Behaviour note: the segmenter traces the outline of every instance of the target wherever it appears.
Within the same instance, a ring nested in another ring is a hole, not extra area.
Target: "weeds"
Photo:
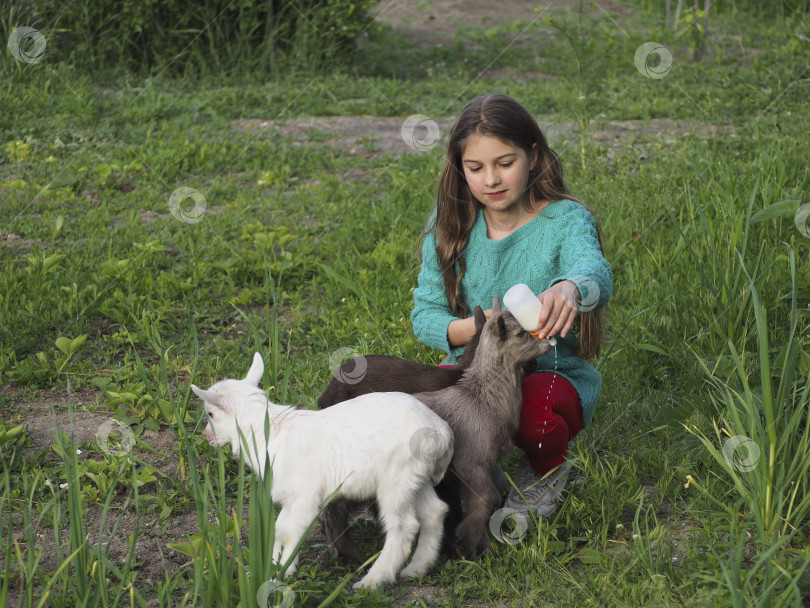
[[[796,374],[802,345],[797,338],[798,313],[795,256],[790,248],[786,247],[792,285],[787,340],[772,359],[766,309],[762,304],[755,284],[740,255],[738,262],[748,281],[756,323],[758,383],[732,340],[728,341],[729,356],[737,373],[732,382],[718,377],[711,368],[703,364],[704,371],[713,389],[712,396],[720,417],[720,427],[714,423],[714,442],[696,427],[689,430],[695,433],[732,482],[741,500],[729,509],[731,535],[734,551],[723,570],[724,579],[732,595],[734,605],[791,605],[800,600],[799,590],[791,580],[795,557],[790,550],[790,542],[800,530],[810,511],[810,497],[805,490],[810,461],[810,416],[810,378]],[[745,548],[749,541],[756,546],[755,567],[750,570],[743,569],[743,562],[751,559]],[[709,492],[702,484],[694,482],[698,489]],[[741,506],[743,515],[738,515]]]

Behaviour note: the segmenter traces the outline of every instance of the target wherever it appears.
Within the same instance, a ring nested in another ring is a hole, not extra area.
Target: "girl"
[[[478,97],[465,107],[450,133],[446,157],[440,178],[436,209],[431,218],[423,244],[422,261],[411,319],[418,340],[449,353],[447,363],[453,363],[476,331],[471,312],[478,304],[490,315],[493,296],[501,296],[516,283],[526,283],[541,301],[540,337],[557,337],[557,348],[538,359],[538,370],[523,381],[521,421],[514,441],[524,452],[514,479],[521,493],[512,490],[504,505],[525,513],[529,507],[542,517],[555,513],[570,467],[565,461],[568,443],[591,420],[601,382],[599,374],[586,360],[598,355],[603,327],[602,310],[612,291],[612,272],[603,254],[598,225],[589,210],[572,196],[563,179],[562,167],[531,114],[521,104],[504,95],[492,94]]]

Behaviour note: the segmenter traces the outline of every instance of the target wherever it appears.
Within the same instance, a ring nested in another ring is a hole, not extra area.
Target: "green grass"
[[[272,506],[254,496],[260,485],[229,457],[204,443],[199,409],[188,388],[242,373],[256,348],[269,364],[264,384],[271,399],[311,407],[330,377],[330,356],[341,347],[437,363],[442,355],[416,342],[409,322],[421,231],[432,206],[442,157],[440,148],[418,155],[349,154],[315,133],[304,146],[273,128],[253,133],[230,124],[239,119],[288,119],[313,115],[450,117],[478,93],[500,90],[519,99],[547,124],[575,123],[581,130],[556,141],[571,188],[599,217],[615,281],[604,354],[598,362],[604,385],[593,423],[571,451],[579,474],[555,520],[530,528],[517,544],[498,544],[477,562],[446,562],[414,587],[413,605],[799,606],[808,589],[806,432],[810,359],[810,241],[793,222],[797,208],[810,201],[805,136],[809,129],[807,16],[766,19],[737,8],[712,16],[708,55],[692,62],[692,34],[675,39],[642,4],[623,17],[550,10],[536,21],[460,30],[450,45],[426,49],[385,31],[364,41],[352,66],[275,77],[209,74],[182,80],[117,73],[85,74],[55,59],[31,65],[2,64],[0,131],[0,347],[0,522],[0,597],[26,597],[20,605],[39,605],[48,589],[51,605],[224,605],[257,588],[246,574],[253,567],[269,574],[254,518],[272,519]],[[30,417],[27,405],[54,389],[61,395],[91,390],[99,405],[89,407],[129,425],[137,444],[123,456],[92,441],[36,452],[13,428]],[[352,594],[345,586],[359,577],[319,547],[308,547],[290,585],[300,605],[394,606],[410,587]],[[663,79],[644,78],[633,65],[634,50],[650,39],[672,48],[673,70]],[[691,124],[677,132],[647,130],[607,142],[598,135],[608,122],[664,118]],[[762,455],[754,471],[741,472],[723,453],[729,434],[753,438]],[[204,195],[206,213],[194,224],[173,217],[168,198],[182,186]],[[183,566],[171,565],[172,545],[195,534],[210,540],[209,552]],[[137,539],[157,538],[167,564],[157,573],[145,570]],[[367,556],[379,549],[377,528],[360,524]],[[175,443],[155,450],[149,433],[169,428]],[[104,543],[117,537],[125,547],[123,563],[112,559]],[[57,534],[67,547],[50,559]],[[707,124],[723,128],[709,138]]]

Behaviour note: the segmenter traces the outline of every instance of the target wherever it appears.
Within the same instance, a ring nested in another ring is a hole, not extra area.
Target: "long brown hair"
[[[469,308],[461,296],[460,285],[466,270],[466,265],[462,252],[467,242],[481,204],[471,193],[464,175],[462,160],[463,147],[468,137],[474,134],[493,136],[521,148],[531,160],[536,152],[537,158],[529,172],[528,197],[523,201],[527,211],[532,211],[540,203],[547,200],[551,202],[567,199],[579,202],[564,183],[562,166],[558,156],[548,145],[547,141],[532,115],[517,101],[503,94],[489,94],[476,98],[467,105],[452,128],[448,138],[446,159],[440,175],[435,218],[428,230],[435,233],[436,251],[444,282],[446,296],[453,314],[459,317],[469,316]],[[579,356],[586,359],[599,355],[604,325],[602,310],[580,313],[577,319],[579,334]],[[601,232],[597,224],[597,232],[603,255]]]

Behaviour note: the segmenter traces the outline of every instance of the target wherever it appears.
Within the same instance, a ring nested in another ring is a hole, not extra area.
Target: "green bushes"
[[[267,74],[283,69],[287,71],[318,68],[329,62],[343,60],[352,53],[356,36],[372,23],[367,11],[372,0],[296,0],[207,0],[200,2],[185,0],[124,0],[120,2],[79,2],[65,3],[58,0],[43,0],[37,3],[37,12],[26,15],[30,24],[44,33],[48,41],[48,55],[68,59],[82,69],[101,69],[121,67],[136,73],[165,72],[172,74],[196,74],[231,72]],[[25,24],[16,22],[11,27]]]

